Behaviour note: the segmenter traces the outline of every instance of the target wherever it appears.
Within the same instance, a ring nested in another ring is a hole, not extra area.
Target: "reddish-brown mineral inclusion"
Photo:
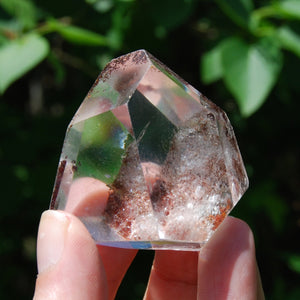
[[[50,207],[69,211],[80,218],[98,244],[127,248],[153,249],[198,250],[204,245],[241,197],[248,186],[248,180],[233,130],[225,113],[208,99],[156,59],[145,50],[139,50],[112,60],[104,69],[94,84],[73,118],[67,130]]]

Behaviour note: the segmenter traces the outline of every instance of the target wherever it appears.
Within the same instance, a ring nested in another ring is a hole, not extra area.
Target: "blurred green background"
[[[257,257],[267,299],[300,299],[300,256],[299,245],[300,231],[300,149],[299,144],[300,112],[300,0],[272,1],[236,0],[67,0],[63,1],[23,0],[0,0],[0,148],[1,171],[0,248],[0,299],[32,299],[36,274],[35,250],[37,229],[41,212],[48,207],[61,148],[68,123],[104,65],[113,57],[144,47],[226,111],[234,127],[250,180],[250,188],[232,213],[248,222],[254,232],[257,248]],[[145,251],[139,254],[118,294],[117,299],[141,299],[146,284],[153,253]]]

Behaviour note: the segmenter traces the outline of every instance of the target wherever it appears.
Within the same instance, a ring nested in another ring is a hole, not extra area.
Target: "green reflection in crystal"
[[[89,97],[92,98],[99,98],[99,97],[107,99],[113,104],[116,105],[119,97],[119,93],[114,89],[109,84],[105,82],[99,81],[95,86],[90,93]]]
[[[76,177],[92,177],[100,180],[107,184],[110,184],[114,181],[118,174],[127,148],[133,140],[133,138],[124,126],[114,115],[111,111],[109,111],[91,118],[85,121],[81,139],[81,143],[77,159],[77,169],[74,175]]]

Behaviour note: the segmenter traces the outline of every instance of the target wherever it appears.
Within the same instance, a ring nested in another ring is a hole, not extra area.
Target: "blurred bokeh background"
[[[41,212],[48,208],[60,153],[66,128],[76,110],[105,64],[112,58],[140,48],[146,49],[226,111],[234,127],[250,180],[250,189],[231,213],[245,220],[253,229],[256,241],[258,262],[267,299],[300,299],[300,149],[299,145],[300,117],[300,0],[216,0],[63,0],[0,0],[0,134],[1,198],[0,221],[0,299],[32,299],[36,274],[35,250],[37,229]],[[142,299],[153,254],[152,250],[139,253],[118,294],[117,299]]]

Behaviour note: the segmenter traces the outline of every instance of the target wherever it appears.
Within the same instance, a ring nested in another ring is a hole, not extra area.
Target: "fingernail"
[[[40,274],[56,264],[58,262],[62,255],[64,248],[67,235],[67,231],[70,221],[68,217],[64,213],[57,211],[50,210],[43,213],[40,222],[38,235],[37,246],[37,250],[38,272]]]

